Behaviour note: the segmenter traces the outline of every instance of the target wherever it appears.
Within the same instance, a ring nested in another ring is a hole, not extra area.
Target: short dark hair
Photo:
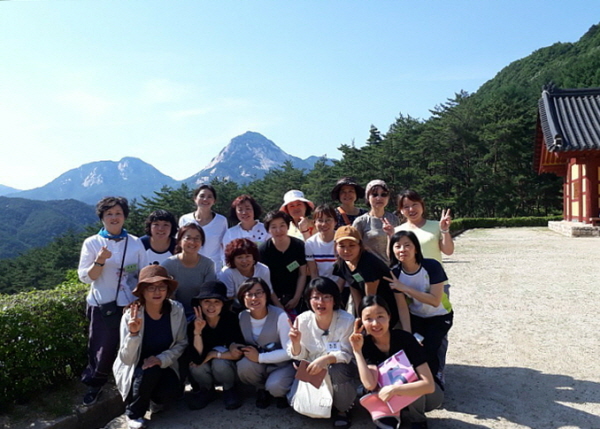
[[[123,212],[125,218],[127,218],[129,214],[129,210],[128,201],[125,197],[117,197],[111,196],[102,198],[96,205],[96,213],[100,220],[102,220],[104,213],[110,209],[118,205],[120,206]]]
[[[375,305],[381,306],[386,310],[387,314],[391,317],[391,311],[389,306],[385,299],[379,295],[365,295],[362,299],[358,307],[358,317],[361,318],[363,310],[368,307]]]
[[[249,254],[253,256],[256,265],[260,257],[257,245],[249,239],[245,238],[239,238],[233,240],[225,246],[225,261],[227,266],[231,268],[235,268],[234,263],[235,257],[241,255],[245,254]]]
[[[309,308],[313,311],[310,303],[310,299],[313,291],[317,291],[323,294],[333,295],[334,300],[334,305],[333,309],[336,310],[340,309],[342,307],[341,294],[340,290],[338,286],[334,281],[329,278],[325,277],[317,277],[311,280],[304,293],[304,298]]]
[[[257,284],[262,286],[266,296],[266,302],[267,306],[272,304],[271,295],[271,291],[266,281],[261,278],[257,277],[251,277],[244,281],[240,286],[237,294],[237,298],[243,308],[246,308],[244,302],[245,294]]]
[[[316,219],[321,217],[328,216],[332,217],[333,219],[337,219],[337,213],[335,209],[332,205],[328,204],[321,204],[315,208],[313,215],[313,218]]]
[[[398,242],[402,237],[408,237],[411,241],[415,247],[415,252],[416,262],[420,264],[424,258],[422,253],[421,246],[417,237],[414,232],[410,231],[404,231],[402,230],[395,233],[390,239],[388,247],[388,251],[390,260],[390,266],[392,267],[400,263],[394,254],[393,249],[394,244]]]
[[[203,184],[193,191],[193,197],[194,201],[198,195],[202,190],[207,189],[211,191],[215,200],[217,200],[217,195],[216,191],[214,187],[208,184]]]
[[[202,242],[202,246],[204,245],[206,240],[204,231],[201,226],[194,222],[190,222],[179,229],[177,235],[176,240],[177,240],[175,248],[175,254],[181,253],[182,249],[181,243],[184,235],[188,230],[193,229],[197,230],[200,234]]]
[[[271,222],[277,219],[283,219],[286,223],[289,229],[290,224],[292,220],[291,216],[287,213],[283,211],[271,211],[266,214],[264,221],[264,225],[267,231],[268,231]]]
[[[242,194],[233,200],[229,210],[229,220],[235,224],[239,221],[237,217],[237,211],[236,213],[237,206],[245,202],[249,202],[253,208],[254,214],[254,219],[259,219],[262,214],[262,209],[260,206],[252,196],[246,194]]]
[[[160,221],[164,221],[169,222],[171,226],[171,230],[170,237],[175,237],[178,229],[178,225],[174,215],[168,211],[163,209],[159,209],[154,211],[149,215],[145,221],[145,234],[151,237],[151,226],[153,222]]]
[[[407,189],[398,194],[397,199],[397,203],[396,214],[404,220],[406,220],[401,212],[402,207],[405,199],[409,199],[410,200],[421,204],[423,211],[423,218],[425,215],[426,209],[424,201],[420,195],[416,191]]]

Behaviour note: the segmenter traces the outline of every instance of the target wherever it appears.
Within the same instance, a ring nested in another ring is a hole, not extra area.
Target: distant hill
[[[76,232],[83,231],[85,227],[98,221],[94,207],[76,200],[44,201],[38,201],[19,198],[0,197],[0,218],[2,222],[0,226],[0,259],[13,257],[32,248],[44,246],[49,243],[55,238],[70,230]]]
[[[179,182],[170,177],[163,174],[153,166],[137,158],[126,157],[118,161],[101,161],[85,164],[78,168],[70,170],[44,186],[30,190],[15,193],[8,196],[14,197],[43,200],[75,199],[90,204],[94,204],[103,197],[111,195],[123,196],[129,199],[143,195],[151,195],[153,191],[157,190],[165,185],[175,187]]]
[[[249,131],[232,139],[208,165],[199,172],[183,181],[193,187],[201,183],[208,182],[215,178],[231,180],[239,184],[244,184],[254,180],[261,179],[270,169],[282,166],[285,162],[290,161],[295,168],[309,170],[313,168],[315,162],[320,158],[316,156],[312,156],[304,160],[289,154],[279,148],[276,144],[259,133]]]
[[[0,196],[2,196],[13,193],[20,191],[18,189],[3,185],[0,185]]]

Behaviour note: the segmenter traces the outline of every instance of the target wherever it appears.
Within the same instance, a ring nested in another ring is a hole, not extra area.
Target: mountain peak
[[[282,165],[287,161],[291,161],[296,168],[310,169],[311,165],[301,159],[288,154],[278,147],[275,143],[258,132],[248,131],[243,134],[234,137],[203,170],[183,181],[193,186],[210,181],[214,178],[226,179],[240,183],[246,183],[253,180],[262,178],[268,170]]]

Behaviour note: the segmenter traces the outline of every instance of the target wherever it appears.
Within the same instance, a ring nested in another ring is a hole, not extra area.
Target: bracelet
[[[449,229],[445,230],[440,230],[441,233],[449,233]]]
[[[133,333],[135,332],[131,332],[131,331],[129,332],[130,336],[138,336],[139,332],[140,331]]]
[[[106,264],[104,263],[100,263],[96,261],[94,261],[94,265],[96,265],[102,267]]]
[[[217,358],[220,359],[221,359],[222,355],[222,353],[221,352],[217,352]]]
[[[307,230],[303,231],[299,231],[304,234],[305,233],[309,232],[308,228]]]
[[[202,334],[194,334],[194,336],[198,336],[202,337]]]

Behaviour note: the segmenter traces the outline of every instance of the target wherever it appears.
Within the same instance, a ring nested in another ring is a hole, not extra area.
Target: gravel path
[[[598,290],[600,270],[600,238],[566,238],[544,228],[472,229],[457,237],[455,254],[445,259],[445,267],[452,284],[451,298],[455,311],[454,325],[451,331],[446,380],[447,384],[445,408],[430,413],[429,425],[431,429],[529,428],[538,429],[600,428],[600,363],[596,358],[600,350],[600,325],[596,311],[600,298]],[[274,406],[260,411],[253,406],[254,398],[249,398],[240,410],[226,412],[218,401],[201,411],[188,411],[183,403],[171,410],[155,416],[150,428],[189,429],[201,427],[220,428],[331,428],[331,422],[304,418],[290,410],[278,410]],[[352,428],[373,427],[363,410],[356,410]],[[105,429],[127,429],[125,418],[121,416],[107,425]]]

